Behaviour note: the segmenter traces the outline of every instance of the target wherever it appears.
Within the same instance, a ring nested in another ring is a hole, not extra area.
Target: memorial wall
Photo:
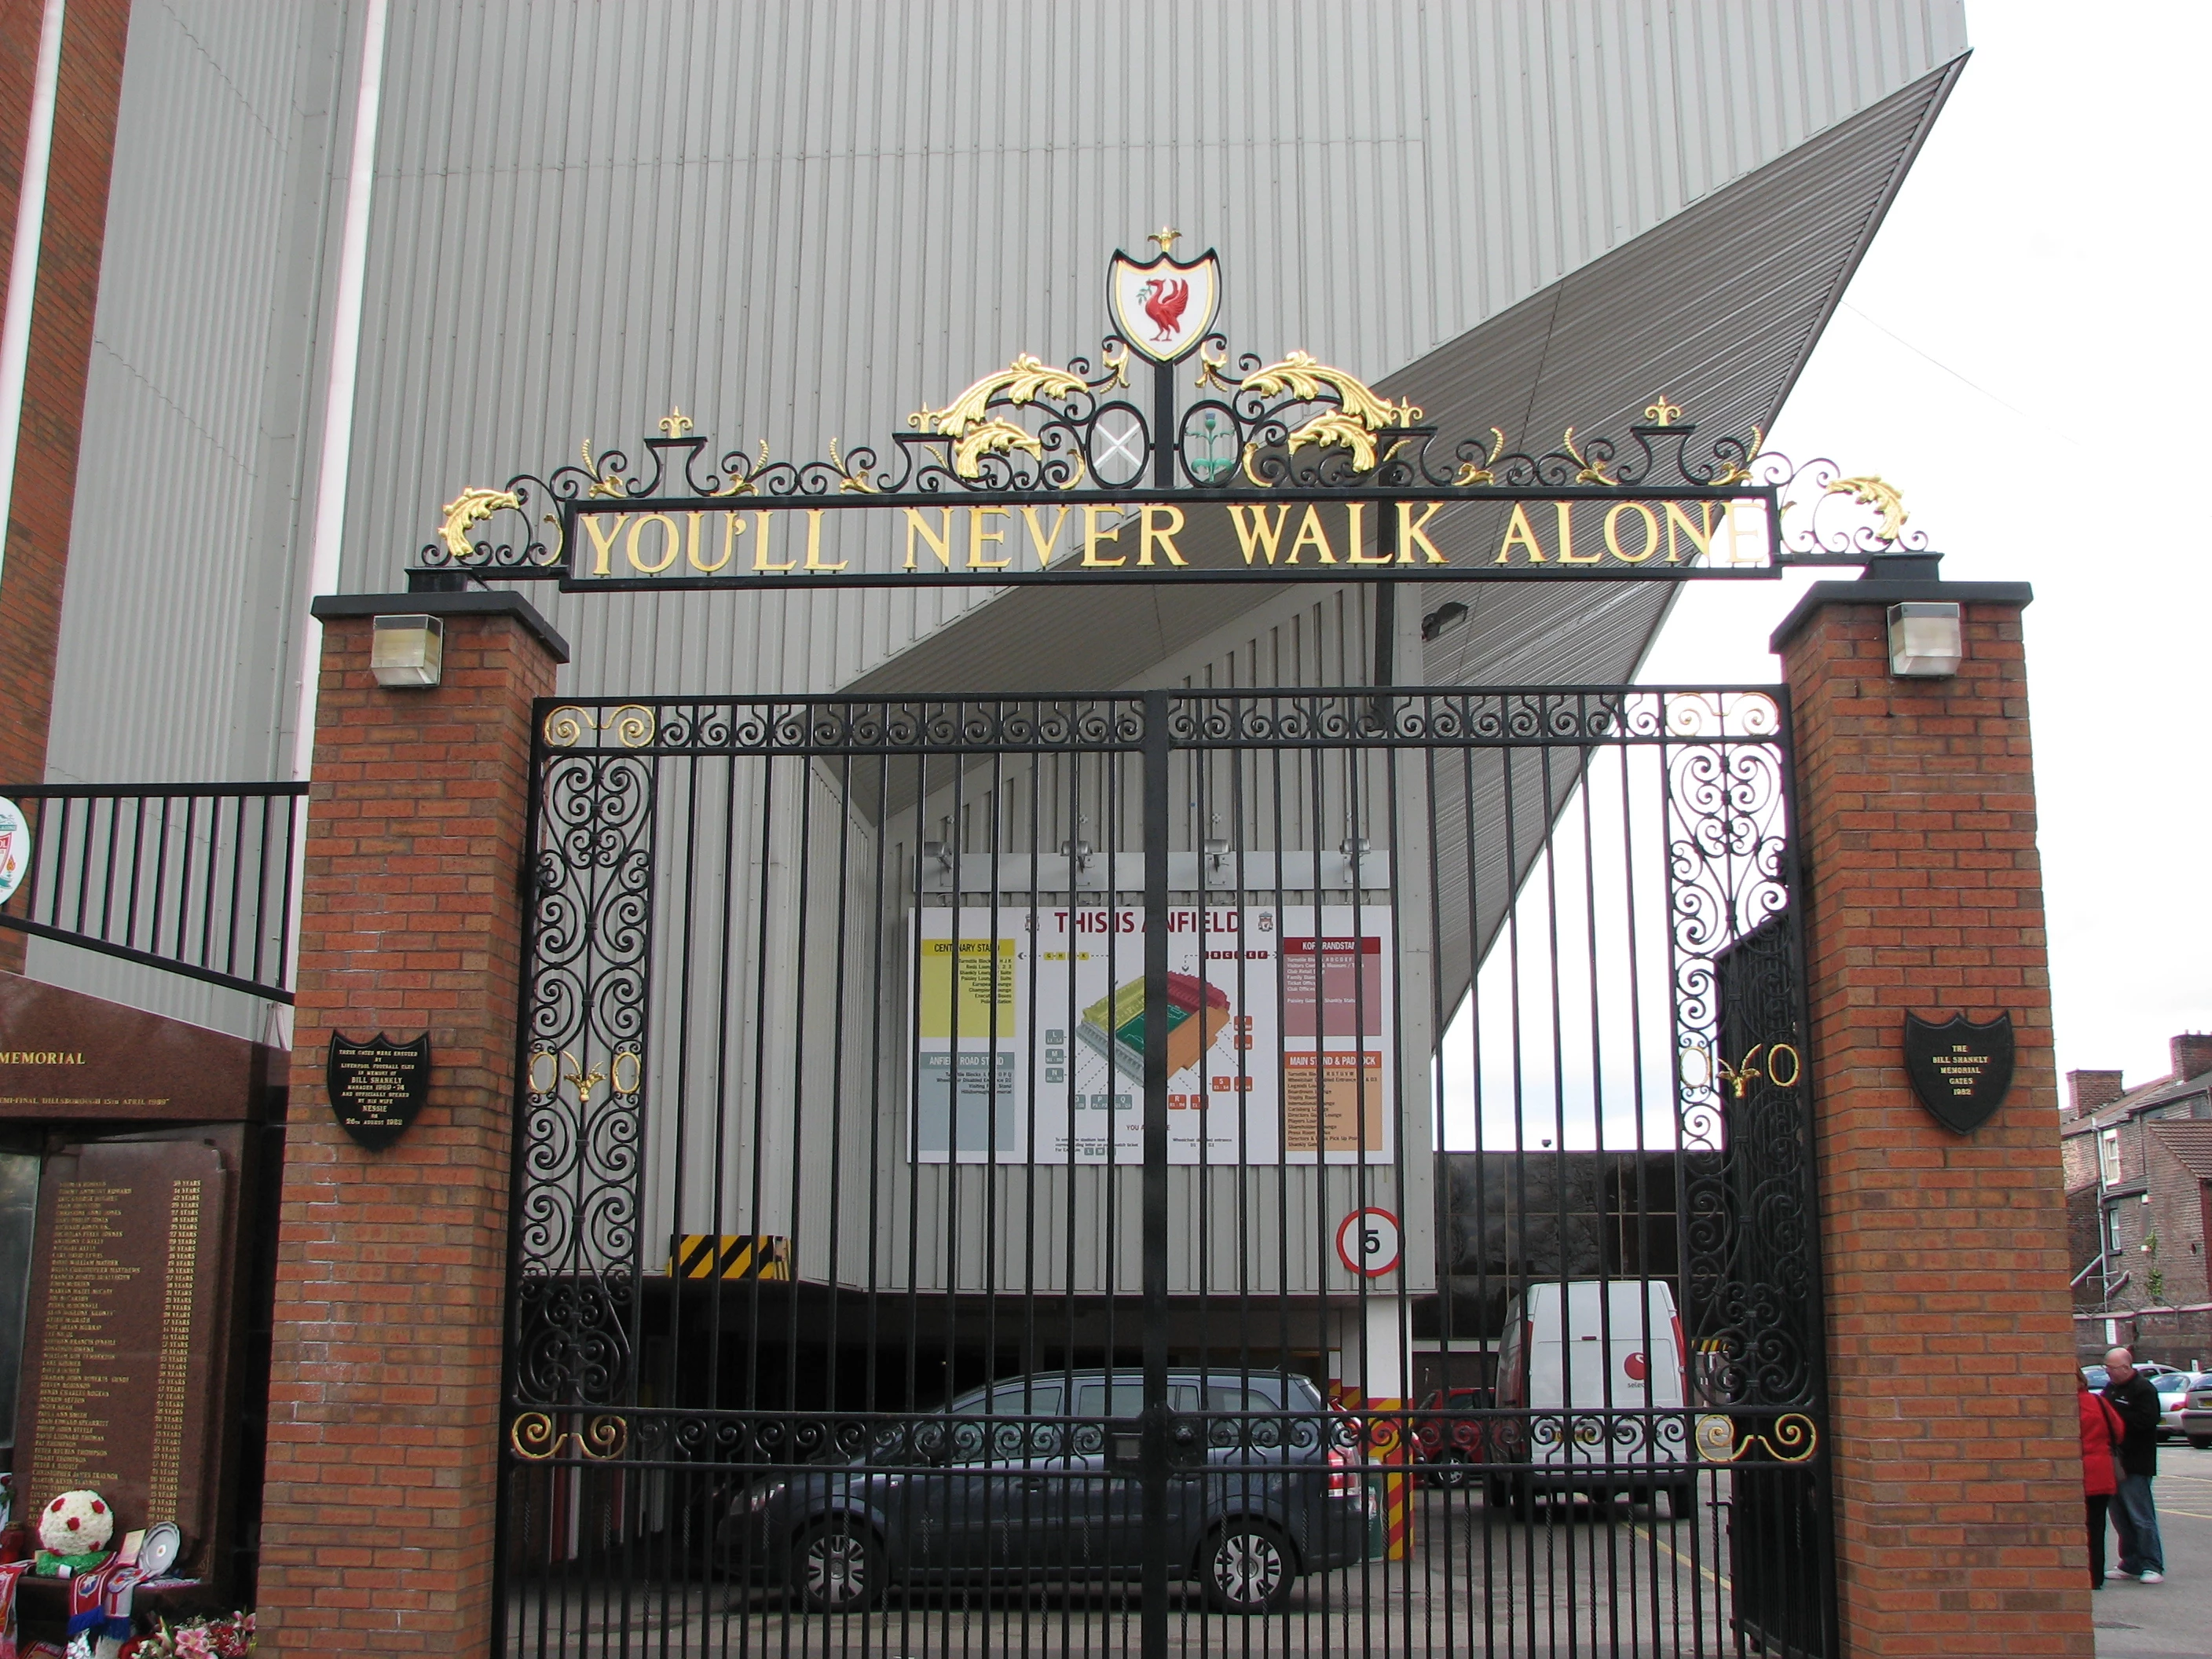
[[[60,1579],[99,1553],[130,1558],[149,1532],[175,1553],[138,1589],[140,1607],[224,1607],[250,1594],[252,1518],[257,1495],[262,1401],[252,1388],[246,1334],[265,1293],[269,1120],[282,1120],[281,1051],[35,981],[0,974],[0,1405],[14,1405],[0,1419],[0,1437],[9,1433],[13,1526],[0,1533],[0,1563],[38,1553],[19,1598],[29,1630],[60,1605]],[[42,1520],[65,1526],[57,1499],[96,1493],[99,1551],[54,1552],[39,1534]]]

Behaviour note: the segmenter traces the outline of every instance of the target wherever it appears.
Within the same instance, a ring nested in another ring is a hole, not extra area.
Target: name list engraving
[[[123,1205],[133,1196],[130,1189],[95,1179],[61,1182],[56,1199],[48,1282],[50,1304],[41,1371],[37,1458],[31,1470],[31,1489],[45,1494],[81,1485],[112,1486],[120,1478],[109,1456],[110,1401],[131,1376],[117,1364],[118,1339],[112,1334],[117,1290],[139,1275],[140,1267],[117,1259],[111,1247],[122,1238]]]
[[[26,1512],[73,1488],[94,1487],[110,1502],[122,1531],[166,1520],[179,1523],[198,1556],[219,1533],[215,1511],[223,1437],[223,1363],[228,1315],[230,1170],[216,1133],[228,1138],[236,1159],[242,1134],[227,1127],[210,1133],[89,1141],[53,1154],[42,1182],[25,1336],[18,1453]]]
[[[176,1511],[191,1355],[194,1294],[201,1227],[201,1181],[187,1178],[173,1182],[167,1266],[155,1387],[153,1439],[149,1478],[149,1510],[156,1518],[173,1515]]]

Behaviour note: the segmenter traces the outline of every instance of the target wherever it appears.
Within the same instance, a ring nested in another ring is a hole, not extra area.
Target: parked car
[[[2191,1445],[2202,1449],[2212,1448],[2212,1373],[2175,1371],[2155,1376],[2153,1380],[2158,1393],[2160,1411],[2159,1438],[2186,1437]],[[2189,1419],[2193,1413],[2200,1421],[2193,1427]]]
[[[1498,1406],[1528,1414],[1494,1421],[1492,1462],[1521,1463],[1525,1468],[1490,1476],[1490,1501],[1526,1507],[1538,1492],[1607,1498],[1622,1490],[1637,1501],[1666,1492],[1672,1515],[1692,1513],[1696,1473],[1690,1430],[1684,1340],[1671,1291],[1664,1282],[1631,1280],[1537,1283],[1507,1304],[1498,1374]]]
[[[1419,1402],[1412,1430],[1412,1458],[1421,1468],[1425,1482],[1455,1491],[1471,1479],[1467,1465],[1485,1462],[1486,1425],[1484,1419],[1465,1414],[1486,1411],[1494,1406],[1495,1390],[1488,1388],[1463,1387],[1437,1389]]]
[[[1129,1577],[1141,1571],[1146,1540],[1139,1471],[1144,1389],[1134,1373],[1079,1370],[1018,1377],[961,1395],[941,1412],[878,1425],[866,1450],[844,1462],[802,1467],[756,1483],[726,1516],[720,1540],[731,1571],[782,1583],[811,1611],[853,1614],[876,1606],[891,1584],[1005,1577],[1030,1581]],[[1362,1472],[1356,1426],[1328,1406],[1309,1379],[1283,1371],[1174,1371],[1168,1381],[1173,1473],[1168,1490],[1168,1559],[1175,1574],[1196,1579],[1217,1611],[1254,1615],[1281,1607],[1297,1577],[1364,1559],[1374,1501]]]

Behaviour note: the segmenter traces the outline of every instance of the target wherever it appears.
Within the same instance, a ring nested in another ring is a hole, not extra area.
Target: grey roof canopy
[[[1378,392],[1417,402],[1445,434],[1480,434],[1497,424],[1510,441],[1551,447],[1569,425],[1588,433],[1621,434],[1662,391],[1710,435],[1769,428],[1962,64],[1960,59],[1375,383]],[[845,688],[861,694],[1105,689],[1188,679],[1167,671],[1180,657],[1279,601],[1291,587],[1164,588],[1014,589],[959,616]],[[1433,684],[1612,682],[1630,678],[1654,636],[1673,591],[1665,586],[1428,583],[1415,590],[1425,610],[1457,599],[1473,617],[1425,654],[1419,678]],[[1504,507],[1457,508],[1438,520],[1444,545],[1496,544]]]
[[[1711,432],[1745,434],[1771,426],[1957,74],[1955,62],[1382,380],[1376,390],[1419,403],[1446,434],[1504,427],[1510,440],[1554,441],[1566,426],[1620,433],[1662,392]],[[1289,586],[1017,588],[958,617],[847,688],[860,694],[1007,692],[1237,682],[1237,663],[1265,655],[1237,646],[1295,591]],[[1401,683],[1477,685],[1624,682],[1632,678],[1663,619],[1674,590],[1662,585],[1430,583],[1407,589],[1428,611],[1456,599],[1472,615],[1393,677]],[[1447,1010],[1463,998],[1579,775],[1573,764],[1556,765],[1516,800],[1510,838],[1496,754],[1441,763],[1474,766],[1473,779],[1444,778],[1438,793],[1438,994]],[[1462,509],[1443,537],[1497,541],[1503,507]],[[1373,635],[1354,622],[1352,648]]]

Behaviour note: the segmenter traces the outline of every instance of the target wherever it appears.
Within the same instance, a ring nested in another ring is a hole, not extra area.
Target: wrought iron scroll
[[[1716,1404],[1760,1412],[1817,1404],[1820,1361],[1809,1105],[1798,1012],[1798,967],[1789,846],[1787,756],[1779,703],[1763,694],[1674,694],[1667,707],[1668,864],[1682,1181],[1684,1316],[1706,1396]],[[1762,1417],[1753,1437],[1795,1432]],[[1801,1449],[1776,1441],[1776,1455]]]
[[[647,981],[651,951],[654,780],[652,769],[631,753],[570,752],[586,730],[574,709],[556,711],[544,721],[531,907],[522,1122],[517,1176],[513,1397],[518,1403],[574,1407],[623,1403],[634,1378],[632,1328],[639,1291]],[[651,727],[615,719],[591,724],[595,739],[628,747]]]

